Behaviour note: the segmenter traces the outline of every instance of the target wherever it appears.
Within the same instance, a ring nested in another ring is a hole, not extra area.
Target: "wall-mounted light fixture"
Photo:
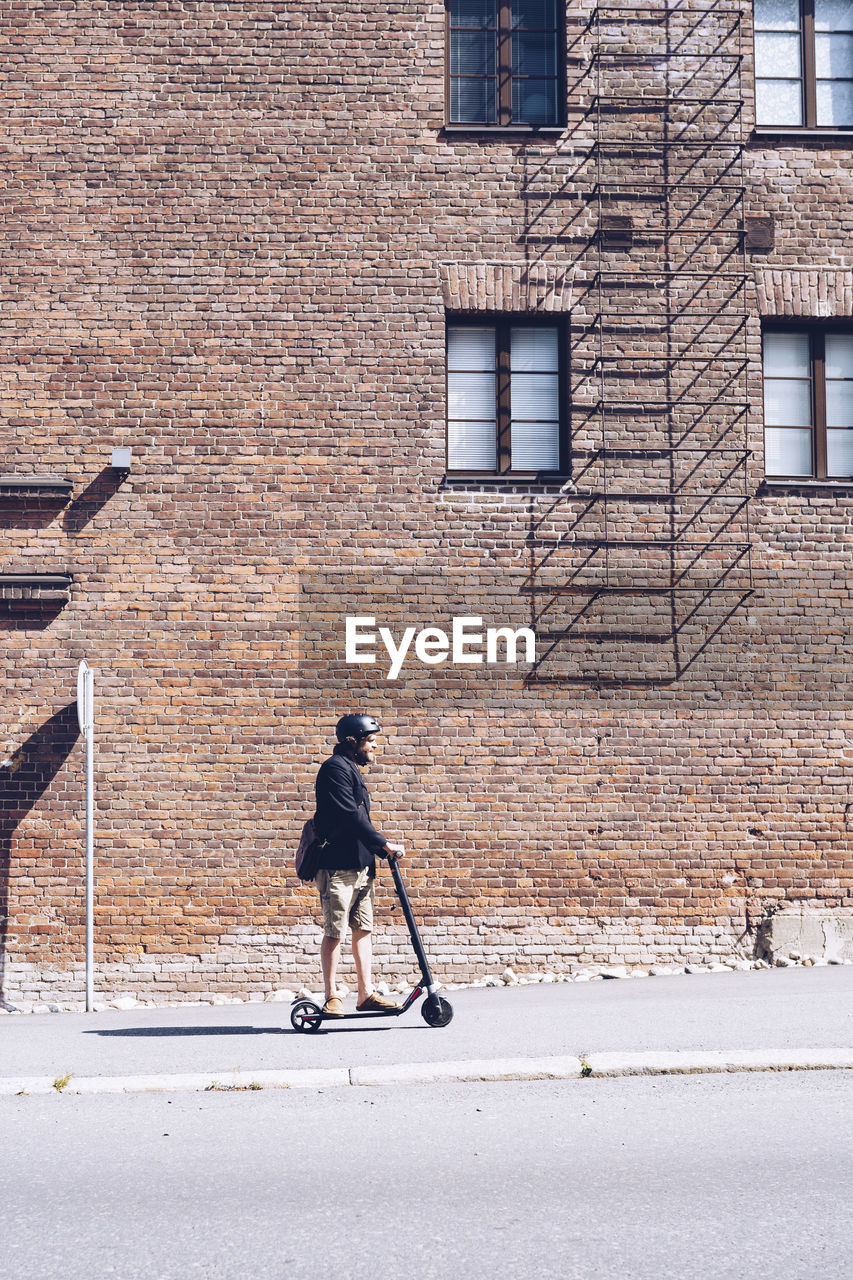
[[[132,452],[132,448],[116,448],[112,450],[111,459],[111,467],[115,470],[129,472],[131,468]]]

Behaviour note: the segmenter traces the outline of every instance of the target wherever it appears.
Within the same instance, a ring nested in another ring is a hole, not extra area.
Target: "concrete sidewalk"
[[[38,1014],[0,1018],[0,1094],[53,1092],[58,1080],[68,1092],[112,1092],[137,1089],[183,1089],[321,1086],[439,1080],[565,1078],[586,1075],[743,1070],[853,1068],[853,966],[764,970],[487,989],[473,988],[448,993],[456,1013],[448,1028],[429,1029],[416,1006],[401,1019],[329,1022],[315,1035],[293,1033],[287,1004],[257,1003],[223,1006],[190,1006],[92,1014]]]

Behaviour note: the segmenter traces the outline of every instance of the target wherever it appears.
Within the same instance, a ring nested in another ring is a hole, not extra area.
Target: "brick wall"
[[[316,978],[317,906],[291,874],[293,848],[339,713],[366,706],[388,727],[383,756],[369,778],[378,825],[410,842],[409,878],[436,971],[444,978],[478,975],[510,961],[519,972],[618,959],[630,963],[749,954],[757,920],[782,901],[850,902],[849,526],[853,488],[763,490],[759,312],[788,268],[851,270],[851,156],[845,148],[749,144],[743,156],[747,210],[776,218],[775,249],[750,259],[748,317],[749,459],[736,484],[703,506],[723,476],[707,458],[701,485],[671,501],[608,502],[607,530],[656,536],[680,519],[720,546],[752,539],[752,574],[741,564],[736,608],[709,594],[699,615],[673,614],[674,596],[602,597],[596,618],[542,684],[517,671],[406,666],[399,681],[342,662],[343,614],[363,611],[396,626],[479,612],[490,625],[531,622],[530,582],[598,581],[578,539],[603,534],[602,507],[580,494],[595,469],[595,271],[600,269],[591,10],[572,8],[567,26],[569,126],[560,139],[444,135],[443,4],[100,3],[85,0],[0,9],[6,97],[0,380],[3,474],[68,476],[71,498],[2,492],[3,574],[72,573],[65,607],[7,601],[0,851],[0,951],[6,997],[79,994],[83,953],[83,751],[73,710],[76,664],[85,655],[97,674],[96,951],[99,990],[175,999],[209,991],[263,991]],[[510,304],[571,315],[576,445],[593,471],[573,487],[449,484],[445,472],[444,306],[476,310]],[[661,223],[634,207],[636,246],[606,262],[626,272],[672,247]],[[617,580],[652,585],[672,571],[672,558],[613,551]],[[412,969],[398,915],[376,941],[386,975]],[[657,386],[668,334],[658,331],[630,380],[633,395]],[[646,457],[610,477],[647,495],[672,479]],[[710,336],[724,342],[732,306],[712,279]],[[660,427],[635,412],[610,426],[650,447]],[[653,177],[638,153],[614,161],[613,182]],[[693,571],[692,585],[713,585],[728,561],[710,554]],[[600,637],[670,627],[666,644]],[[134,448],[126,479],[108,466],[116,446]],[[704,268],[724,262],[721,238],[701,249]],[[717,162],[699,168],[713,201]],[[711,404],[721,363],[704,375]]]

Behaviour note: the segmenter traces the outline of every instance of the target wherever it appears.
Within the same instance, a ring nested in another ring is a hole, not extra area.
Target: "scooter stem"
[[[434,995],[435,985],[427,959],[417,925],[399,868],[396,855],[390,854],[387,860],[391,869],[397,895],[400,902],[410,935],[414,952],[419,964],[424,985],[430,995]]]

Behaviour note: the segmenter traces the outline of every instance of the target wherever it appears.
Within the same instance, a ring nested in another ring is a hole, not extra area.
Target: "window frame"
[[[778,123],[759,122],[757,116],[757,89],[759,80],[776,78],[758,75],[757,38],[760,31],[755,25],[755,16],[753,4],[753,116],[756,132],[760,134],[807,133],[821,135],[828,134],[843,134],[853,132],[853,120],[846,125],[832,124],[821,125],[817,123],[817,90],[815,8],[814,0],[798,0],[799,12],[799,25],[798,32],[800,44],[801,74],[798,79],[801,86],[802,123],[798,125]],[[847,29],[842,29],[837,34],[847,34]]]
[[[570,332],[569,318],[563,314],[549,313],[533,316],[528,312],[489,312],[456,314],[448,312],[445,323],[445,460],[446,474],[451,480],[468,479],[502,481],[509,483],[563,480],[571,475]],[[511,466],[510,335],[512,328],[557,328],[558,355],[559,467],[551,470],[513,470]],[[495,330],[496,354],[496,468],[485,470],[451,468],[449,464],[449,385],[448,330],[456,327],[491,328]]]
[[[811,390],[812,472],[808,475],[768,474],[766,468],[766,444],[763,440],[765,481],[770,484],[779,482],[793,484],[800,483],[849,484],[853,479],[853,471],[848,475],[827,475],[826,377],[825,372],[825,338],[831,334],[844,334],[853,338],[853,322],[842,319],[817,320],[800,317],[767,319],[762,325],[762,429],[766,432],[764,389],[765,381],[763,344],[765,335],[772,333],[805,333],[809,340],[809,367]]]
[[[556,38],[556,113],[553,123],[512,122],[512,0],[497,0],[496,103],[498,119],[494,122],[459,122],[453,120],[451,109],[451,0],[445,0],[445,47],[444,70],[445,92],[445,131],[467,133],[496,132],[500,133],[517,132],[557,133],[565,130],[567,118],[567,57],[566,53],[567,25],[566,5],[558,0]]]

